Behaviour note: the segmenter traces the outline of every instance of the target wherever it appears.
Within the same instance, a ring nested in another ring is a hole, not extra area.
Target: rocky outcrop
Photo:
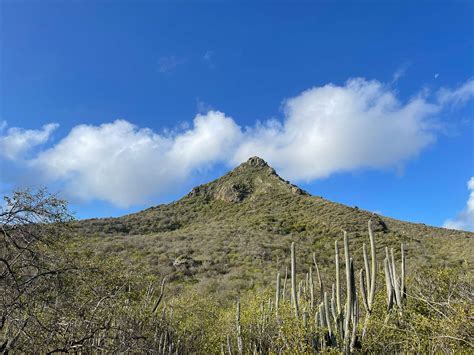
[[[174,267],[181,268],[188,268],[197,266],[199,263],[191,257],[187,255],[180,255],[174,260],[173,265]]]
[[[248,185],[244,184],[232,184],[224,186],[219,190],[218,190],[214,196],[217,199],[228,202],[241,202],[252,193],[252,187]]]
[[[250,198],[258,198],[258,195],[276,192],[285,192],[297,195],[309,195],[308,193],[296,186],[281,178],[275,171],[265,160],[255,156],[250,158],[230,172],[219,179],[207,184],[196,187],[187,195],[188,198],[199,197],[220,200],[231,203],[238,203]]]

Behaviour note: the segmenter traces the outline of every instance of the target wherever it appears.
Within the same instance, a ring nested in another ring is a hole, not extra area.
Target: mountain
[[[117,218],[92,219],[76,222],[77,233],[84,237],[78,248],[96,255],[115,255],[125,260],[132,267],[140,265],[148,272],[167,276],[177,284],[193,284],[210,292],[225,288],[229,293],[271,283],[275,270],[288,265],[288,250],[291,242],[296,241],[302,265],[310,265],[312,252],[316,253],[323,269],[332,265],[334,240],[342,237],[342,229],[349,233],[355,258],[361,258],[362,243],[367,241],[367,224],[370,219],[381,249],[385,246],[398,248],[400,242],[405,242],[410,267],[414,268],[435,265],[459,266],[472,270],[474,243],[474,233],[450,230],[396,220],[370,212],[329,201],[319,196],[313,196],[282,178],[261,158],[253,157],[222,177],[209,183],[195,187],[191,192],[176,202],[149,208],[143,211]]]

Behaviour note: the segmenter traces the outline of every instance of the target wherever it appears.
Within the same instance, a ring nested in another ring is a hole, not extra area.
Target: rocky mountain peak
[[[266,161],[261,158],[257,156],[255,156],[250,158],[245,162],[241,164],[232,171],[232,172],[236,174],[248,173],[256,171],[263,171],[270,174],[276,175],[275,171]]]
[[[257,156],[255,156],[250,158],[243,164],[257,167],[267,167],[269,166],[267,162],[261,158]]]
[[[246,199],[251,198],[258,198],[260,194],[279,193],[283,192],[298,195],[309,195],[305,191],[281,178],[267,162],[260,157],[254,156],[249,159],[222,177],[210,183],[195,187],[186,197],[202,196],[211,199],[215,199],[230,202],[241,202]]]

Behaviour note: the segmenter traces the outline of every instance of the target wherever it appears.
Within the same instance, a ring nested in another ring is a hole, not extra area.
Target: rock
[[[173,266],[178,267],[183,267],[187,268],[196,266],[197,264],[198,266],[198,262],[196,261],[191,257],[187,255],[180,255],[174,260],[173,265]]]
[[[249,158],[247,162],[245,163],[248,165],[256,167],[267,167],[269,166],[266,161],[260,158],[260,157],[255,156],[250,158]]]
[[[252,187],[248,185],[244,184],[233,184],[229,186],[224,186],[215,194],[215,198],[228,202],[239,202],[243,201],[246,197],[252,193]]]

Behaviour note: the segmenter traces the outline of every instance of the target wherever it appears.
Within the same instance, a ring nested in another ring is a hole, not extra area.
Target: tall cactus
[[[353,352],[354,350],[357,338],[357,327],[359,320],[359,311],[358,300],[356,296],[354,299],[352,317],[352,321],[353,325],[351,337],[350,348],[350,352]]]
[[[341,303],[341,287],[339,259],[339,253],[338,242],[336,239],[335,244],[335,259],[336,277],[335,296],[337,316],[336,323],[336,328],[338,333],[343,337],[343,317]]]
[[[395,294],[395,299],[398,307],[401,308],[402,306],[401,300],[400,283],[397,277],[396,266],[395,264],[394,251],[392,247],[390,251],[391,255],[391,266],[392,264],[391,270],[392,274],[392,278]]]
[[[407,298],[406,297],[405,280],[406,265],[405,252],[405,248],[403,243],[401,243],[401,286],[400,286],[402,297],[402,301]]]
[[[348,268],[346,266],[347,288],[346,311],[344,315],[345,319],[344,328],[344,343],[345,351],[348,352],[351,347],[353,343],[352,339],[354,338],[358,323],[357,297],[355,283],[354,266],[354,262],[352,258],[349,258]],[[347,236],[345,233],[345,243],[346,245]]]
[[[316,273],[318,278],[318,282],[320,290],[320,298],[322,302],[322,300],[324,296],[324,289],[323,284],[320,273],[318,265],[316,258],[316,253],[313,253],[313,262],[315,266]]]
[[[339,259],[339,255],[338,242],[336,239],[335,244],[335,257],[336,277],[336,299],[337,311],[338,317],[340,316],[341,312],[341,297],[340,280]]]
[[[360,291],[363,301],[366,311],[369,312],[369,306],[368,302],[366,284],[365,273],[364,269],[361,269],[360,272]]]
[[[371,251],[371,256],[370,269],[369,266],[368,256],[366,246],[364,242],[363,247],[364,269],[360,269],[360,289],[366,313],[364,325],[362,333],[362,338],[364,337],[370,316],[372,312],[373,307],[373,303],[375,295],[376,285],[376,259],[375,240],[372,228],[372,223],[370,219],[368,222],[368,228]]]
[[[295,315],[298,319],[299,315],[299,311],[297,294],[296,285],[296,265],[295,248],[295,244],[296,243],[292,242],[291,247],[291,288],[292,286],[291,295],[292,302],[294,309]]]
[[[363,294],[364,303],[367,313],[371,314],[375,294],[376,286],[376,261],[375,240],[372,229],[372,224],[370,219],[368,223],[368,227],[370,242],[371,252],[371,256],[370,269],[369,266],[368,256],[367,254],[366,245],[364,242],[363,247],[364,269],[361,269],[360,275],[361,279],[364,279],[364,285],[361,284],[361,291]]]
[[[349,252],[349,245],[347,233],[348,232],[344,231],[344,255],[345,259],[346,281],[346,301],[344,323],[344,328],[345,342],[348,343],[348,338],[350,322],[350,316],[352,312],[352,303],[353,297],[352,293],[353,289],[351,286],[351,267],[350,269],[351,260]]]
[[[351,255],[349,245],[349,237],[345,230],[343,240],[346,283],[346,295],[344,301],[341,292],[341,280],[338,241],[335,241],[335,258],[336,276],[331,288],[331,294],[325,292],[315,252],[312,256],[321,295],[320,300],[316,301],[314,294],[314,278],[312,266],[306,274],[306,279],[297,283],[295,241],[291,245],[291,304],[295,315],[298,319],[302,316],[302,322],[306,330],[308,330],[310,316],[314,318],[313,330],[315,334],[311,341],[316,352],[328,346],[337,348],[346,353],[354,352],[359,339],[363,339],[365,334],[369,318],[373,310],[376,290],[377,264],[375,241],[371,220],[368,224],[370,246],[370,255],[365,243],[362,248],[363,258],[363,265],[358,274],[359,292],[356,287],[355,263]],[[387,307],[389,311],[395,305],[401,310],[406,293],[405,286],[406,261],[404,244],[401,244],[401,267],[398,276],[393,249],[385,248],[385,257],[383,261],[387,292]],[[286,279],[281,293],[281,274],[277,273],[275,300],[275,314],[278,314],[278,310],[284,300]],[[359,338],[359,305],[361,301],[366,311],[361,337]],[[270,299],[270,315],[272,312],[272,303]],[[344,341],[341,343],[335,340],[340,338]],[[325,333],[320,338],[321,331]]]
[[[331,319],[330,320],[329,305],[328,299],[327,292],[324,292],[324,299],[323,297],[325,318],[326,325],[328,329],[329,338],[332,338]]]
[[[278,310],[280,301],[280,274],[278,271],[277,275],[276,284],[275,302],[275,310],[276,314],[278,314]]]
[[[391,278],[390,267],[389,262],[387,256],[384,260],[384,269],[386,285],[387,297],[387,308],[390,312],[393,306],[393,284]]]
[[[285,276],[283,284],[282,297],[282,302],[284,302],[286,297],[286,292],[288,276],[288,267],[286,267],[285,270]]]
[[[237,301],[236,308],[236,321],[237,341],[237,346],[239,354],[243,354],[243,343],[241,331],[240,316],[240,301]]]
[[[368,225],[369,236],[371,249],[371,272],[370,287],[370,291],[368,299],[369,304],[372,305],[375,296],[376,286],[376,262],[377,264],[376,258],[375,239],[373,233],[372,226],[372,222],[373,221],[369,220]]]
[[[371,271],[369,268],[368,254],[367,253],[366,245],[367,244],[363,243],[363,253],[364,265],[364,269],[360,269],[365,271],[364,279],[366,282],[365,288],[369,293],[370,291],[370,285],[371,275]],[[367,294],[366,294],[366,296],[371,296]],[[367,297],[368,301],[370,297]]]
[[[393,247],[388,254],[388,248],[385,249],[386,255],[384,262],[384,269],[386,282],[387,294],[387,300],[388,310],[391,310],[395,303],[400,310],[403,308],[403,301],[406,297],[405,280],[405,272],[406,262],[404,249],[404,245],[401,243],[401,275],[398,279],[397,274]]]
[[[331,307],[331,311],[335,325],[336,325],[335,330],[336,333],[338,331],[337,327],[338,323],[338,319],[339,317],[336,310],[335,301],[335,286],[336,285],[332,284],[332,294],[330,302]]]

